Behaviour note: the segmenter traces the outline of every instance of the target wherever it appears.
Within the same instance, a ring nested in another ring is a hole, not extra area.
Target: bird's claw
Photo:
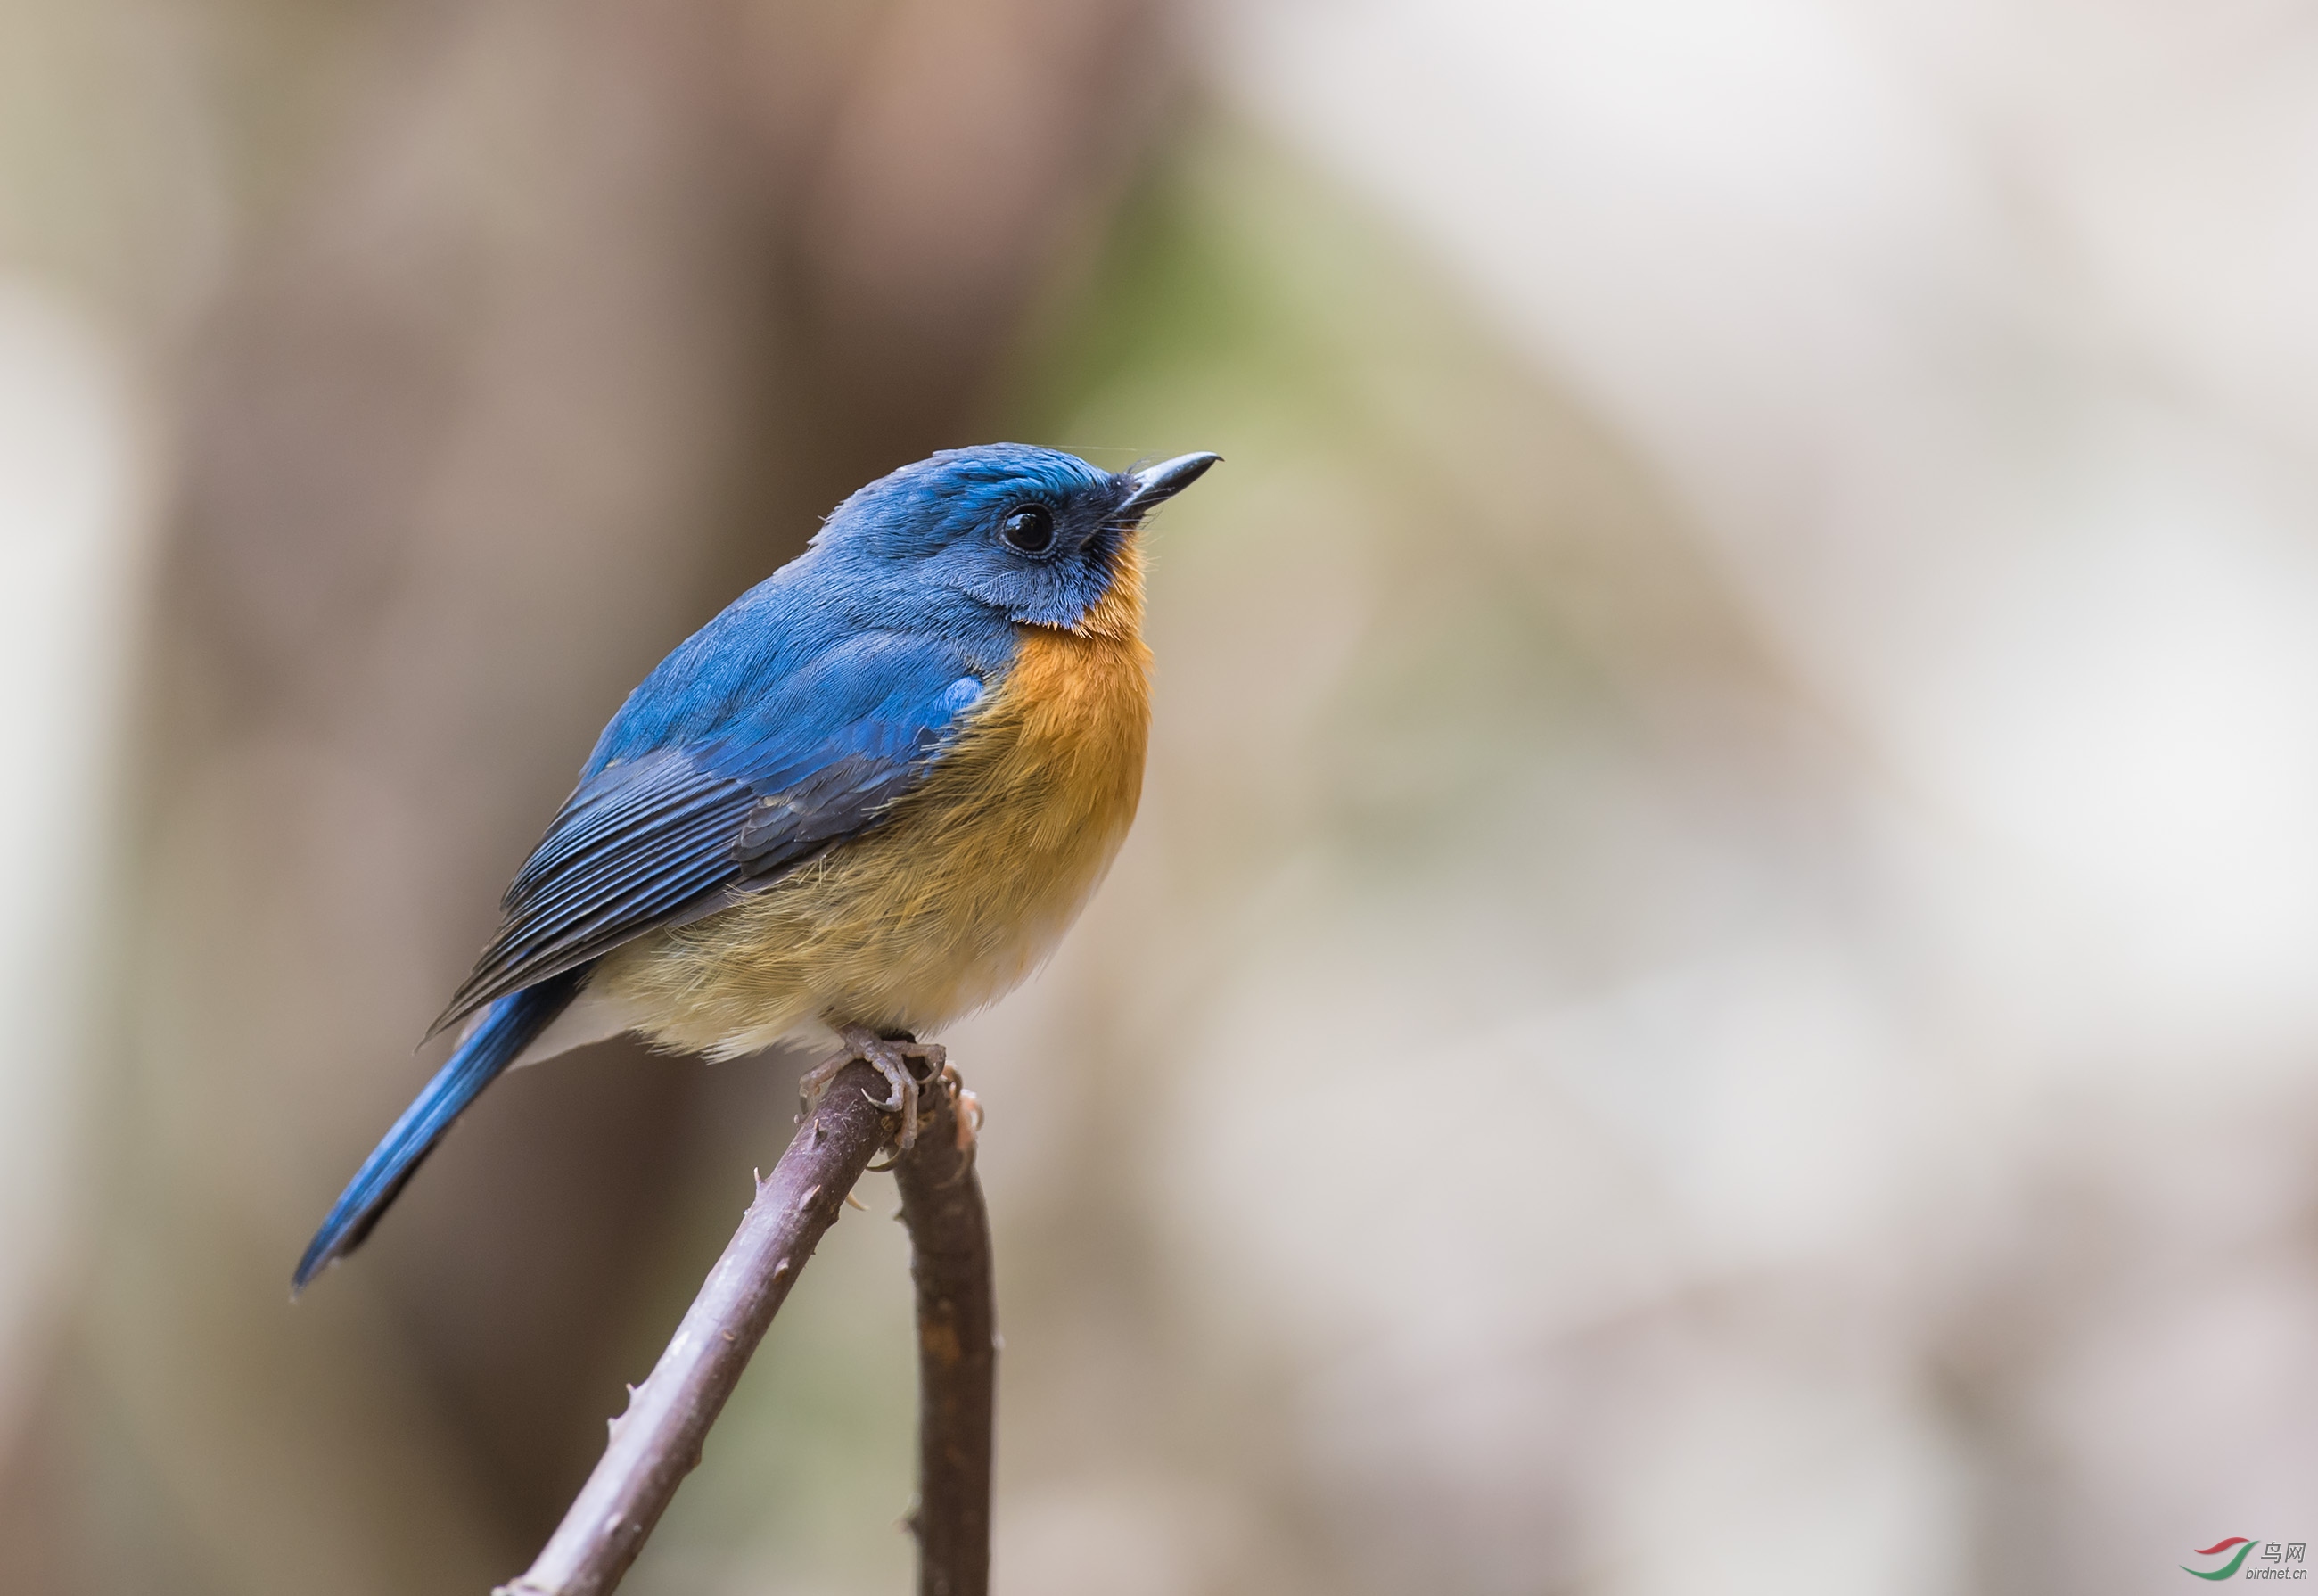
[[[847,1050],[804,1075],[799,1083],[809,1110],[838,1073],[858,1059],[876,1069],[893,1088],[892,1099],[880,1106],[900,1114],[899,1149],[906,1151],[915,1144],[918,1129],[920,1096],[922,1081],[939,1078],[948,1069],[946,1050],[938,1044],[923,1043],[908,1037],[886,1038],[864,1026],[848,1025],[837,1028]],[[926,1066],[923,1078],[912,1067],[913,1060]]]

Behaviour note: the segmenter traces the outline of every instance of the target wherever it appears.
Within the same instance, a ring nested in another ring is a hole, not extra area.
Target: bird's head
[[[994,444],[940,453],[892,473],[852,494],[834,511],[814,544],[842,559],[872,562],[908,579],[955,591],[1019,623],[1077,629],[1107,596],[1126,564],[1125,552],[1146,513],[1191,483],[1220,457],[1210,453],[1187,455],[1140,470],[1113,473],[1060,451],[1015,444]]]

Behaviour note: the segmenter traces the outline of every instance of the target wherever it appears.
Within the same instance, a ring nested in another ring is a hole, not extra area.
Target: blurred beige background
[[[1110,881],[1050,969],[947,1040],[984,1100],[1004,1324],[996,1586],[1023,1595],[2168,1591],[2205,1544],[2318,1540],[2318,14],[2296,5],[1435,0],[328,3],[0,0],[0,644],[15,753],[0,826],[0,1587],[34,1596],[480,1592],[528,1562],[788,1129],[794,1060],[705,1067],[608,1045],[499,1087],[356,1259],[290,1308],[286,1273],[329,1196],[436,1061],[409,1049],[492,924],[495,899],[626,687],[865,479],[937,446],[1009,436],[1126,462],[1202,446],[1229,460],[1156,525],[1157,726],[1142,819]],[[791,1303],[627,1590],[673,1596],[903,1590],[912,1401],[904,1247],[876,1177]]]

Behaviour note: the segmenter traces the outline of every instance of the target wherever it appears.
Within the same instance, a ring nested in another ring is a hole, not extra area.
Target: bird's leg
[[[900,1148],[905,1150],[915,1145],[921,1080],[911,1066],[913,1060],[925,1064],[929,1079],[939,1074],[947,1066],[946,1051],[940,1045],[922,1043],[911,1037],[887,1038],[867,1027],[849,1024],[835,1028],[847,1050],[805,1074],[798,1083],[808,1106],[817,1102],[831,1079],[856,1059],[871,1064],[894,1089],[887,1108],[901,1113]]]

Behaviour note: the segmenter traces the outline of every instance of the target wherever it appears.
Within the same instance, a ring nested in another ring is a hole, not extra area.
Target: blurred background
[[[1229,459],[1155,526],[1157,725],[1141,821],[1108,885],[1048,970],[947,1040],[984,1100],[1004,1325],[996,1586],[1014,1595],[2160,1591],[2211,1541],[2318,1539],[2318,11],[2274,0],[1253,0],[1231,7],[1140,0],[0,0],[0,638],[13,753],[0,825],[0,1585],[26,1596],[479,1593],[529,1562],[790,1129],[795,1059],[704,1066],[607,1044],[491,1092],[356,1260],[289,1307],[288,1269],[337,1186],[437,1060],[410,1048],[494,924],[496,898],[629,685],[867,479],[939,446],[1011,437],[1111,465],[1199,447]],[[904,1241],[875,1176],[794,1298],[627,1590],[659,1596],[905,1590],[913,1400]]]

